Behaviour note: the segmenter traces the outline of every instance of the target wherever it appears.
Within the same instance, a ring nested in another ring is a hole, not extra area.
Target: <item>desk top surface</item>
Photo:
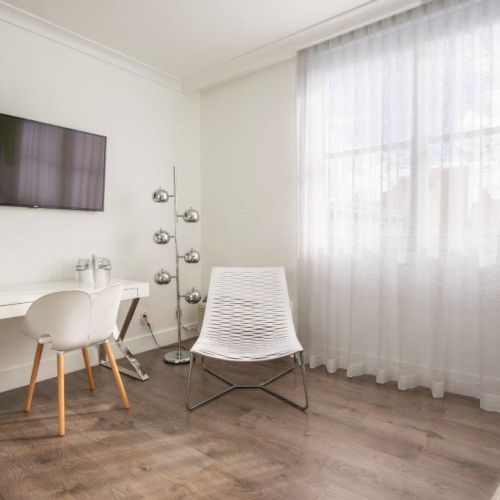
[[[66,281],[31,283],[16,285],[0,286],[0,307],[14,304],[31,303],[44,295],[60,291],[75,290],[82,290],[92,294],[97,294],[103,287],[88,286],[82,284],[74,280],[66,280]],[[137,291],[137,297],[143,297],[149,296],[149,283],[119,279],[112,279],[110,284],[122,283],[125,291],[133,289]]]

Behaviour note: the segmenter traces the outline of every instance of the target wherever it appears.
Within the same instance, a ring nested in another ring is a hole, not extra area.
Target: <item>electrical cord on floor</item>
[[[171,346],[164,346],[160,345],[156,338],[156,337],[150,324],[148,320],[147,322],[147,326],[154,341],[158,348],[163,349]],[[196,331],[198,330],[196,326],[187,327],[181,324],[181,328],[190,331]]]
[[[158,348],[162,348],[165,346],[161,346],[158,342],[150,324],[148,320],[147,325],[148,327],[152,337],[154,341]]]

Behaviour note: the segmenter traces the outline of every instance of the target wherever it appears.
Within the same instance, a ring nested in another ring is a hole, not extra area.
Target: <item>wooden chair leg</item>
[[[123,405],[126,409],[130,408],[128,397],[119,371],[109,342],[105,342],[103,345],[111,367],[115,381],[123,403]]]
[[[34,360],[32,370],[31,377],[28,389],[28,391],[24,407],[25,413],[30,411],[36,383],[36,379],[39,367],[44,344],[38,343],[37,346]]]
[[[58,436],[65,436],[65,408],[64,367],[64,353],[57,353],[57,364],[58,386],[58,403],[59,421],[59,425]]]
[[[92,369],[90,362],[89,354],[88,349],[87,347],[83,347],[82,350],[87,376],[90,391],[95,389],[95,384],[93,376]]]

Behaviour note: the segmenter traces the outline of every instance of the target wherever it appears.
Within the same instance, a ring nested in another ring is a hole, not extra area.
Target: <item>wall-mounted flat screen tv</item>
[[[0,205],[21,206],[39,208],[54,208],[95,211],[104,211],[106,137],[3,114],[0,114]]]

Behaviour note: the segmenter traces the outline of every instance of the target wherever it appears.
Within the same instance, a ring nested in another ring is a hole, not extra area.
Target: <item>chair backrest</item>
[[[284,268],[280,267],[228,268],[221,267],[212,269],[206,312],[200,337],[214,337],[219,342],[229,341],[233,344],[237,341],[241,346],[250,345],[264,341],[273,341],[288,338],[296,338],[291,311]]]
[[[61,351],[66,351],[105,341],[112,333],[116,321],[123,288],[122,284],[117,284],[103,290],[99,293],[93,296],[84,291],[79,290],[58,292],[43,296],[32,304],[23,320],[22,327],[24,333],[40,341],[50,342],[53,349]]]
[[[88,335],[91,315],[92,301],[91,297],[87,292],[75,290],[58,292],[46,295],[35,301],[30,307],[23,320],[22,327],[24,333],[40,341],[50,342],[55,350],[64,351],[74,349],[86,345],[88,341]]]
[[[89,334],[91,344],[100,343],[109,338],[112,333],[117,320],[118,311],[121,299],[123,288],[123,284],[115,284],[101,291],[98,295],[93,296],[91,318]]]

